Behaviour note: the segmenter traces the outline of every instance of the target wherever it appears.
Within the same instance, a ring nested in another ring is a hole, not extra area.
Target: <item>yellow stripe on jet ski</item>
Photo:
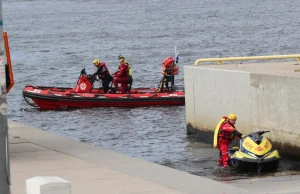
[[[279,154],[277,150],[275,150],[271,152],[265,159],[276,157],[274,158],[280,158]]]
[[[255,158],[242,152],[238,151],[236,151],[231,157],[231,158],[242,159],[242,158],[255,159]]]

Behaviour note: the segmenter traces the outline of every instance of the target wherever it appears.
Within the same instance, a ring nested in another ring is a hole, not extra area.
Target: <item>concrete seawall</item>
[[[269,130],[272,132],[267,134],[275,147],[281,151],[281,155],[294,156],[300,156],[300,119],[300,73],[294,71],[300,67],[296,62],[286,62],[282,63],[262,63],[240,64],[214,65],[184,66],[184,72],[186,99],[186,115],[187,129],[189,134],[198,134],[198,136],[208,142],[212,142],[212,137],[214,129],[221,117],[230,113],[234,113],[238,115],[237,129],[245,134],[260,130]]]
[[[9,123],[9,147],[11,178],[12,183],[11,188],[12,194],[26,194],[26,180],[35,176],[57,176],[71,182],[72,188],[72,194],[84,194],[82,193],[95,194],[103,193],[110,194],[135,194],[139,193],[148,194],[197,194],[201,193],[210,194],[248,194],[252,193],[261,194],[283,193],[288,194],[294,194],[299,193],[300,188],[299,184],[300,176],[271,177],[226,181],[226,177],[230,171],[219,169],[223,172],[224,180],[219,182],[203,177],[198,176],[179,171],[174,169],[131,157],[98,147],[93,146],[64,137],[60,137],[45,131],[10,121]]]
[[[139,193],[150,194],[196,194],[200,193],[211,194],[247,194],[252,193],[250,188],[241,189],[236,186],[215,181],[202,177],[190,174],[139,159],[130,157],[122,154],[76,141],[71,139],[54,135],[45,131],[9,121],[9,142],[11,169],[11,178],[12,182],[11,189],[13,194],[26,194],[26,179],[36,176],[58,176],[72,183],[72,194],[81,194],[85,193],[94,194],[104,193],[111,194],[135,194]],[[295,188],[287,190],[292,192]]]

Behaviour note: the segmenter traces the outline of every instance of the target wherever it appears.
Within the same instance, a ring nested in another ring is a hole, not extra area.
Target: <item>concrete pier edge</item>
[[[11,121],[9,121],[9,134],[10,136],[26,140],[30,142],[61,153],[76,157],[80,159],[104,166],[117,171],[123,173],[173,189],[185,194],[203,193],[210,194],[225,194],[229,193],[234,194],[246,194],[251,192],[241,189],[231,185],[190,174],[174,169],[149,162],[136,158],[134,158],[98,147],[79,142],[65,137],[58,136],[42,130]]]

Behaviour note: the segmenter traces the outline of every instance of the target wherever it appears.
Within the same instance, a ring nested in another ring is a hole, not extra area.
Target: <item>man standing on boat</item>
[[[97,76],[102,81],[102,85],[103,87],[104,93],[107,93],[109,89],[109,84],[113,79],[105,63],[100,61],[99,59],[95,59],[93,62],[96,68],[97,66],[97,70],[93,75],[92,73],[92,78],[96,79],[94,78]]]
[[[169,83],[170,81],[172,86],[174,85],[174,75],[178,75],[178,66],[175,64],[178,62],[175,62],[173,57],[169,57],[165,59],[162,64],[162,72],[163,76],[160,82],[159,92],[163,92],[164,84],[165,84],[167,92],[168,91],[170,91],[168,82]]]
[[[129,70],[128,63],[125,63],[125,58],[122,56],[120,56],[118,57],[120,62],[119,71],[115,73],[114,74],[113,84],[114,84],[116,91],[116,93],[126,93],[127,90],[128,92],[128,85],[130,82]],[[118,84],[120,83],[121,85],[121,91],[119,91],[119,89]]]

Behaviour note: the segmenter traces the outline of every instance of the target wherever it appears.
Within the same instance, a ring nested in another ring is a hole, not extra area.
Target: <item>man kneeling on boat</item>
[[[128,85],[130,81],[129,70],[128,64],[124,63],[121,59],[120,62],[119,71],[116,72],[112,75],[114,76],[113,83],[115,87],[116,93],[126,93],[127,90],[128,92]],[[121,91],[120,91],[118,86],[119,82],[121,85]]]
[[[97,70],[93,75],[92,73],[93,82],[95,79],[97,75],[100,80],[101,80],[104,92],[105,93],[107,93],[109,89],[109,85],[110,83],[113,79],[109,72],[109,71],[105,63],[100,61],[99,59],[95,59],[93,62],[96,68],[97,66]]]
[[[120,65],[118,68],[119,70],[122,63],[123,63],[128,66],[129,75],[128,86],[128,91],[130,91],[133,81],[132,73],[132,69],[130,65],[126,59],[123,55],[119,55],[118,58]]]

